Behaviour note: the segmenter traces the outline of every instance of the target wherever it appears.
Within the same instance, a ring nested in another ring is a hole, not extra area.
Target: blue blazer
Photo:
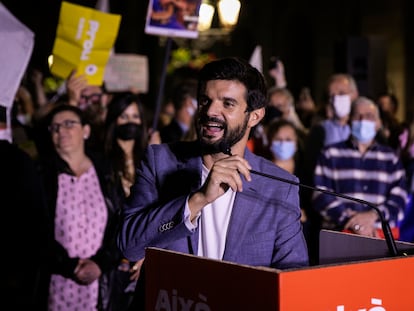
[[[145,257],[145,247],[156,247],[191,254],[197,254],[198,242],[198,230],[189,230],[184,222],[184,207],[189,194],[196,191],[201,185],[202,161],[199,144],[195,142],[177,142],[172,144],[150,145],[147,149],[141,168],[137,171],[137,178],[123,212],[122,223],[118,236],[118,246],[127,258],[133,261]],[[298,186],[252,174],[251,182],[243,180],[243,191],[236,194],[227,234],[223,260],[247,265],[271,267],[281,269],[308,266],[308,254],[300,220]],[[245,156],[253,170],[291,180],[298,181],[296,177],[283,170],[264,158],[256,156],[246,148]]]

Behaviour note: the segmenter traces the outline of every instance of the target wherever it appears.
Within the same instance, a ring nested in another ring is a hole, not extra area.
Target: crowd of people
[[[267,85],[262,74],[244,61],[234,58],[213,61],[200,70],[198,79],[180,80],[166,99],[160,116],[154,116],[134,90],[109,94],[104,86],[88,85],[84,76],[74,70],[65,82],[65,92],[53,97],[44,92],[41,72],[28,70],[16,96],[11,115],[11,137],[7,137],[6,111],[0,109],[0,143],[4,176],[2,187],[14,202],[7,210],[14,213],[8,219],[20,218],[10,249],[15,249],[17,243],[30,243],[30,254],[25,254],[19,246],[13,255],[17,254],[16,265],[7,277],[5,288],[9,298],[22,305],[15,309],[58,310],[127,310],[131,305],[145,256],[145,246],[155,246],[245,264],[283,269],[318,264],[319,231],[323,228],[383,239],[379,214],[368,206],[320,192],[252,174],[251,170],[282,177],[311,186],[361,199],[376,205],[390,225],[395,239],[414,243],[413,173],[414,167],[414,120],[399,121],[396,115],[398,101],[394,94],[384,93],[373,99],[360,95],[354,77],[345,73],[334,73],[327,81],[327,103],[316,103],[306,86],[296,98],[289,89],[281,60],[268,74],[275,79],[274,85]],[[29,280],[23,276],[18,267],[30,261]],[[148,127],[154,117],[159,117],[159,129]]]

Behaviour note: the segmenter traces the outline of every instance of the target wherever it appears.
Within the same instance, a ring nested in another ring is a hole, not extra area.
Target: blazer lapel
[[[177,168],[179,171],[182,170],[186,170],[190,169],[190,171],[195,171],[199,172],[198,181],[193,183],[191,186],[191,192],[195,191],[200,188],[201,184],[201,180],[202,162],[200,157],[189,157],[180,162],[177,163]],[[198,249],[199,232],[197,226],[196,231],[196,232],[188,237],[188,241],[190,250],[190,253],[197,255]]]
[[[253,196],[257,196],[261,187],[262,189],[260,179],[249,182],[243,179],[243,194],[237,193],[234,203],[227,234],[225,250],[223,256],[223,260],[236,261],[238,257],[238,252],[239,248],[237,244],[241,240],[248,234],[251,234],[245,230],[247,229],[244,225],[255,208],[255,204],[251,204],[251,200],[245,199],[250,195],[244,196],[250,192],[254,192]],[[246,158],[254,169],[257,160],[249,154],[246,154]],[[254,175],[252,179],[256,179]]]

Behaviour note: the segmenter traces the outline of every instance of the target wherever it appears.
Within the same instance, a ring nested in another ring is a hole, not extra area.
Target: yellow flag
[[[67,78],[73,69],[77,70],[78,74],[85,74],[90,85],[101,85],[103,81],[104,71],[110,55],[110,53],[116,39],[121,19],[120,15],[106,13],[90,8],[62,1],[58,25],[53,50],[53,63],[51,67],[52,74],[62,78]]]

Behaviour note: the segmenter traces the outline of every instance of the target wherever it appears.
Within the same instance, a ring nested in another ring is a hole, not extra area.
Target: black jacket
[[[45,198],[42,191],[39,173],[34,162],[30,156],[21,149],[5,140],[0,140],[0,192],[2,212],[2,223],[0,227],[1,245],[3,250],[1,279],[0,286],[3,297],[2,301],[3,305],[12,305],[14,310],[40,310],[45,308],[46,302],[46,287],[41,277],[46,266],[44,264],[47,245],[47,225],[45,219]]]
[[[41,168],[43,183],[47,200],[47,208],[49,235],[48,257],[50,274],[59,274],[68,278],[73,278],[73,272],[77,264],[79,258],[71,258],[63,246],[54,239],[54,224],[58,186],[58,175],[62,172],[68,172],[67,164],[56,154],[54,154],[45,162],[41,162]],[[114,268],[116,268],[121,256],[115,241],[116,232],[119,224],[119,212],[116,207],[112,202],[112,198],[108,195],[107,182],[108,174],[104,171],[103,159],[93,155],[88,155],[92,161],[99,178],[100,184],[105,200],[108,212],[108,219],[101,248],[90,259],[96,262],[104,274]]]

